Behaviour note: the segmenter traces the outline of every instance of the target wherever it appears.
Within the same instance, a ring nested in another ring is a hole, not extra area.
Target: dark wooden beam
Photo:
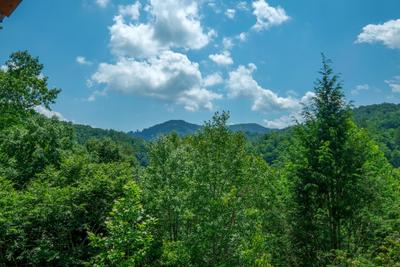
[[[0,22],[5,16],[9,17],[14,11],[21,2],[23,0],[0,0]]]

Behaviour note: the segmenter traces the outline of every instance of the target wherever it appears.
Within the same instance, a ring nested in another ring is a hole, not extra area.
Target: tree
[[[123,156],[121,152],[121,150],[117,143],[114,142],[110,139],[91,139],[86,142],[85,146],[87,150],[92,156],[94,161],[98,163],[108,163],[121,161],[123,160]]]
[[[58,167],[60,163],[62,154],[66,151],[72,149],[74,143],[73,138],[73,131],[71,127],[62,124],[56,119],[48,119],[41,115],[32,115],[24,119],[25,122],[19,125],[12,125],[0,131],[0,174],[13,181],[15,187],[21,189],[39,173],[45,169],[47,165],[52,165]]]
[[[48,78],[42,75],[43,65],[39,63],[38,58],[34,58],[26,51],[13,53],[5,63],[5,68],[0,70],[0,130],[7,126],[19,121],[25,114],[32,112],[35,107],[42,105],[50,110],[50,104],[54,102],[60,90],[55,88],[49,90],[47,83]]]
[[[150,228],[153,224],[154,220],[144,214],[144,210],[141,203],[140,191],[136,183],[130,181],[124,188],[124,195],[115,201],[111,212],[105,223],[107,232],[104,236],[91,234],[90,238],[92,246],[100,251],[92,260],[93,266],[139,266],[149,250],[152,240],[152,236],[150,232]]]
[[[88,231],[99,236],[107,233],[105,219],[111,210],[114,201],[123,195],[123,188],[126,183],[133,180],[132,167],[126,163],[99,164],[89,162],[89,155],[80,155],[76,150],[74,155],[67,155],[62,159],[60,167],[48,166],[23,190],[15,190],[11,182],[5,178],[0,180],[0,266],[80,266],[91,258],[95,252],[89,244]]]
[[[351,246],[351,241],[356,239],[354,235],[357,223],[361,213],[376,200],[380,187],[383,171],[387,164],[382,155],[374,144],[368,139],[366,134],[358,129],[352,121],[350,106],[346,103],[338,75],[334,74],[329,61],[323,55],[322,60],[321,78],[315,83],[315,96],[310,105],[303,110],[304,125],[298,126],[297,133],[297,142],[292,148],[293,152],[289,167],[289,174],[292,196],[293,244],[299,266],[319,266],[328,264],[330,255],[334,257],[334,252]]]
[[[154,234],[156,249],[160,249],[158,263],[169,266],[267,266],[271,262],[278,264],[283,257],[284,246],[280,247],[282,238],[277,237],[284,225],[279,208],[281,203],[278,196],[282,189],[275,174],[262,158],[251,155],[246,152],[246,144],[244,136],[239,133],[232,133],[226,125],[229,115],[225,113],[217,113],[210,122],[206,123],[200,132],[192,136],[181,139],[176,134],[161,138],[150,148],[149,165],[142,180],[145,206],[150,215],[158,219]],[[155,250],[154,255],[156,260],[157,254]]]

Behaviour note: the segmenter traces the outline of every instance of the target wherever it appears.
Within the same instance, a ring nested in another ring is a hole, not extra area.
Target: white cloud
[[[219,65],[229,65],[233,64],[233,60],[229,51],[224,51],[223,53],[219,54],[213,54],[209,55],[209,58],[214,62]]]
[[[400,93],[400,76],[395,76],[394,79],[390,80],[386,80],[385,83],[387,83],[391,89],[393,93]]]
[[[48,109],[42,106],[37,106],[34,108],[36,112],[45,116],[48,118],[52,118],[55,117],[59,120],[63,121],[67,121],[63,116],[61,113],[54,111]]]
[[[163,100],[175,102],[179,104],[183,104],[187,110],[194,111],[200,108],[212,109],[212,101],[223,97],[202,87],[204,82],[197,63],[191,62],[186,55],[169,51],[164,51],[159,56],[140,61],[132,59],[122,58],[115,64],[101,63],[97,71],[92,77],[92,81],[98,84],[105,84],[108,91],[117,91],[129,94],[134,94],[158,98]]]
[[[301,111],[304,105],[310,104],[316,93],[308,91],[300,98],[296,98],[293,96],[281,97],[271,90],[261,87],[254,79],[252,74],[257,68],[254,64],[250,64],[247,66],[240,66],[235,70],[229,73],[229,78],[227,84],[228,92],[228,96],[233,98],[240,97],[249,97],[253,102],[251,110],[265,113],[272,112],[287,112],[289,113],[278,118],[270,120],[266,119],[264,121],[265,126],[269,128],[276,128],[281,129],[292,125],[297,121],[301,121]]]
[[[185,109],[192,112],[196,111],[201,108],[205,108],[211,110],[214,108],[213,105],[213,101],[217,99],[221,99],[222,95],[213,92],[205,89],[196,87],[186,91],[182,92],[182,93],[178,98],[177,102],[184,105]]]
[[[212,109],[214,100],[221,99],[222,95],[210,91],[206,88],[222,82],[215,76],[209,76],[203,79],[198,63],[190,61],[182,51],[201,49],[209,43],[216,33],[213,29],[206,31],[201,24],[198,1],[192,0],[149,0],[147,5],[142,9],[145,13],[146,21],[138,22],[141,6],[138,0],[132,6],[120,6],[118,14],[114,18],[114,24],[109,28],[110,34],[110,49],[116,59],[116,63],[101,63],[96,71],[92,76],[89,83],[93,86],[104,86],[106,89],[96,89],[88,100],[93,101],[99,96],[115,91],[127,94],[138,95],[160,99],[167,102],[183,105],[188,111],[195,111],[201,108]],[[182,52],[174,52],[175,48]]]
[[[110,44],[112,52],[118,56],[126,56],[131,57],[144,58],[157,55],[161,52],[174,48],[193,49],[200,49],[207,45],[216,34],[215,30],[210,30],[206,33],[201,24],[197,1],[187,0],[151,0],[149,6],[143,10],[149,12],[150,18],[147,23],[138,23],[134,24],[125,21],[124,17],[121,15],[114,17],[114,24],[110,28],[111,39]]]
[[[224,37],[223,40],[223,46],[225,50],[230,50],[233,46],[234,45],[233,42],[232,38],[226,37]]]
[[[303,105],[309,105],[311,103],[315,96],[315,93],[310,91],[307,91],[304,95],[300,100],[300,104]]]
[[[96,2],[99,6],[103,8],[107,7],[110,1],[111,0],[96,0]]]
[[[372,24],[366,25],[363,29],[362,33],[359,34],[356,43],[382,43],[386,46],[393,49],[400,49],[400,19],[395,20],[391,20],[386,22],[382,24]]]
[[[285,128],[294,124],[296,120],[296,118],[290,115],[285,115],[275,119],[269,120],[265,119],[264,122],[265,126],[268,128],[281,129]]]
[[[218,6],[216,2],[215,4],[215,0],[208,0],[208,1],[207,5],[216,13],[218,14],[222,12],[221,7],[220,9],[219,4]]]
[[[257,21],[253,28],[254,30],[259,31],[267,29],[273,26],[279,25],[289,20],[290,18],[282,7],[278,6],[279,7],[273,7],[268,4],[265,0],[255,0],[252,5],[254,10],[253,9],[253,13],[256,17]]]
[[[81,65],[91,65],[92,63],[92,62],[87,60],[86,58],[82,56],[78,56],[77,58],[76,56],[76,62]]]
[[[236,12],[236,10],[234,9],[228,9],[225,11],[225,15],[230,19],[234,19]]]
[[[87,101],[92,102],[94,102],[95,101],[97,97],[101,96],[105,96],[107,94],[106,90],[100,91],[101,90],[97,90],[95,91],[88,97]],[[92,84],[94,82],[90,80]]]
[[[223,83],[223,79],[219,73],[215,73],[210,75],[209,75],[204,78],[203,83],[205,87],[211,87],[216,85],[221,84]]]
[[[315,93],[313,92],[308,91],[300,100],[299,102],[300,104],[299,108],[298,108],[293,111],[288,115],[284,115],[278,118],[270,120],[266,119],[264,121],[265,126],[269,128],[273,128],[282,129],[293,125],[297,123],[298,122],[300,123],[304,121],[304,119],[302,116],[301,110],[300,106],[309,105],[314,97],[315,97]]]
[[[139,1],[136,1],[135,3],[131,5],[119,6],[119,14],[124,17],[128,17],[132,20],[138,20],[140,16],[140,12],[141,4]]]
[[[237,36],[237,40],[238,38],[241,42],[245,42],[247,39],[247,34],[244,32],[241,33]]]
[[[251,109],[254,111],[260,111],[264,112],[290,110],[298,110],[302,107],[301,103],[309,101],[313,94],[312,92],[308,92],[299,100],[290,96],[286,97],[281,97],[271,90],[262,87],[253,79],[252,73],[257,69],[254,64],[250,64],[246,66],[241,65],[235,70],[229,73],[229,78],[227,84],[228,92],[228,96],[233,98],[242,96],[250,98],[253,102]]]
[[[247,2],[245,1],[241,1],[237,4],[237,8],[240,10],[247,11],[248,9]]]
[[[353,89],[351,90],[351,94],[354,96],[359,95],[361,92],[370,90],[370,86],[367,84],[361,84],[363,85],[358,85]]]
[[[125,23],[125,22],[122,16],[116,16],[114,19],[114,24],[110,27],[110,31],[111,37],[110,44],[111,50],[114,55],[140,58],[144,58],[156,55],[162,50],[167,50],[167,46],[160,43],[154,36],[154,29],[151,25],[145,24],[140,24],[134,25]]]
[[[181,47],[193,49],[200,49],[209,43],[210,39],[208,34],[205,34],[199,19],[200,19],[197,1],[187,0],[151,0],[151,5],[152,7],[151,12],[155,18],[155,25],[154,23],[155,34],[159,40],[163,43],[169,44],[173,47]]]
[[[257,111],[263,110],[284,109],[289,109],[298,107],[298,102],[291,98],[284,98],[280,97],[270,90],[262,88],[257,82],[253,79],[252,74],[257,67],[253,64],[249,64],[247,67],[242,65],[235,70],[229,73],[228,87],[229,97],[238,97],[243,96],[252,98],[253,102],[252,110]]]
[[[247,39],[248,34],[244,32],[240,32],[242,33],[235,35],[237,36],[231,37],[224,37],[222,40],[222,45],[224,50],[227,51],[231,50],[235,45],[236,40],[237,41],[241,42],[245,42]]]

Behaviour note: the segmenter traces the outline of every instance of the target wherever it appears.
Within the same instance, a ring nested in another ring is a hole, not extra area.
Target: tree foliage
[[[350,107],[345,101],[341,84],[329,65],[330,61],[323,57],[323,65],[320,72],[321,78],[317,80],[315,87],[315,96],[310,106],[306,107],[303,113],[305,122],[297,131],[297,141],[293,148],[291,159],[288,164],[288,176],[291,186],[293,208],[291,209],[293,245],[297,263],[301,266],[319,266],[326,265],[336,257],[336,252],[343,250],[347,253],[357,253],[373,239],[371,216],[383,215],[378,211],[383,205],[380,193],[385,190],[385,182],[391,174],[386,170],[391,169],[376,145],[370,141],[365,133],[356,127],[352,121]]]
[[[90,238],[92,246],[100,251],[92,260],[92,266],[140,266],[150,247],[152,241],[152,237],[150,230],[154,220],[146,216],[141,202],[140,190],[134,182],[128,182],[124,187],[124,192],[123,196],[115,201],[111,212],[105,222],[106,228],[106,232],[105,236],[92,234]]]
[[[261,159],[246,153],[246,143],[243,135],[231,132],[226,125],[228,113],[215,114],[212,121],[206,123],[202,131],[188,138],[180,139],[177,135],[161,138],[150,150],[150,162],[143,180],[143,186],[145,190],[145,204],[153,217],[158,218],[155,237],[161,247],[161,263],[174,266],[238,266],[243,265],[268,266],[271,254],[280,250],[273,250],[272,244],[280,242],[274,235],[281,231],[279,226],[283,221],[279,214],[279,181],[273,179],[273,170]]]
[[[54,102],[60,90],[55,88],[51,89],[48,88],[47,83],[48,78],[42,75],[43,65],[39,63],[38,58],[34,58],[26,51],[13,53],[5,63],[5,68],[0,70],[0,113],[2,114],[0,124],[0,129],[18,121],[28,113],[33,111],[34,108],[41,105],[47,108]]]
[[[339,77],[333,73],[329,60],[324,58],[320,78],[315,85],[315,98],[305,110],[303,123],[283,132],[272,132],[260,139],[232,131],[228,125],[229,113],[217,113],[194,134],[182,137],[172,133],[147,144],[122,132],[103,130],[46,118],[34,111],[38,104],[50,109],[59,89],[49,89],[39,61],[25,52],[18,52],[11,55],[0,75],[0,266],[381,266],[400,266],[400,171],[389,164],[384,155],[393,162],[386,151],[395,151],[400,134],[397,130],[396,118],[389,115],[381,122],[373,116],[356,116],[357,123],[365,122],[365,129],[358,128],[354,122],[351,110],[344,97]],[[380,129],[389,130],[381,135]]]

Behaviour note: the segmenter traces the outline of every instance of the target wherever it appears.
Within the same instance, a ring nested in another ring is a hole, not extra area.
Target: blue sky
[[[4,62],[14,50],[27,50],[45,65],[44,74],[49,77],[50,86],[63,89],[52,110],[68,120],[103,128],[112,128],[126,131],[144,128],[171,119],[181,119],[200,124],[218,110],[230,110],[232,123],[256,122],[269,127],[283,127],[289,125],[298,114],[302,103],[306,103],[312,96],[313,82],[318,76],[321,51],[334,61],[333,68],[342,75],[346,97],[357,105],[387,102],[400,103],[400,0],[339,0],[331,1],[309,0],[249,0],[245,1],[203,0],[142,0],[138,1],[108,0],[40,1],[24,0],[12,16],[5,19],[0,34],[1,51],[0,62]]]

